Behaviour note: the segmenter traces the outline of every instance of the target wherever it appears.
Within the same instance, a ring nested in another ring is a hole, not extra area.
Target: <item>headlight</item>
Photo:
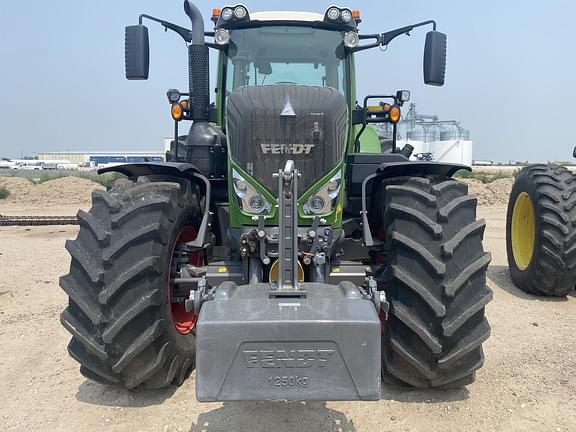
[[[399,90],[396,95],[396,99],[401,102],[404,103],[410,101],[411,95],[410,91],[408,90]]]
[[[325,199],[321,196],[320,195],[316,195],[312,197],[311,197],[308,204],[310,209],[313,213],[322,213],[322,210],[326,207],[326,203]]]
[[[233,184],[234,190],[240,202],[242,211],[254,214],[258,214],[269,213],[272,207],[260,193],[235,170],[233,170]]]
[[[237,6],[234,10],[234,14],[236,18],[240,20],[245,18],[248,14],[248,13],[245,7],[241,6]]]
[[[215,42],[219,45],[227,45],[230,41],[230,34],[228,30],[222,29],[218,29],[215,33]]]
[[[303,206],[304,213],[308,215],[313,214],[325,214],[333,211],[335,202],[340,192],[341,184],[341,172],[339,171],[331,180],[307,200],[307,201]]]
[[[229,21],[232,17],[234,13],[233,10],[234,9],[227,7],[229,8],[224,8],[221,13],[221,19],[225,21]]]
[[[328,10],[327,15],[329,19],[334,21],[337,20],[340,16],[340,11],[338,8],[334,7],[333,7]]]
[[[171,104],[179,102],[181,98],[181,94],[179,90],[175,89],[169,89],[167,93],[167,95],[168,99]]]
[[[344,9],[343,11],[342,9],[341,16],[342,20],[347,24],[351,22],[353,18],[352,12],[350,10],[346,9]]]
[[[264,211],[266,208],[266,202],[264,198],[260,195],[254,195],[250,198],[249,203],[249,207],[252,211],[256,213],[260,213]]]
[[[344,37],[344,45],[348,48],[355,48],[359,45],[360,39],[358,33],[354,32],[347,32]]]

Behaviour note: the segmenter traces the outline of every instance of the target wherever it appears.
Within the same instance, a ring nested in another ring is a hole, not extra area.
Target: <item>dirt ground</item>
[[[494,300],[486,309],[492,328],[492,336],[485,344],[486,364],[479,372],[475,383],[460,391],[424,391],[385,385],[380,402],[276,403],[229,403],[199,404],[194,397],[194,374],[181,388],[155,392],[133,393],[114,389],[88,381],[79,374],[78,365],[65,353],[69,336],[59,323],[59,315],[68,300],[58,286],[58,277],[68,271],[69,259],[63,243],[76,235],[77,227],[0,227],[0,430],[39,431],[89,431],[96,430],[125,431],[184,431],[197,432],[236,431],[240,432],[323,431],[576,431],[576,298],[571,296],[566,299],[543,299],[522,293],[511,284],[506,263],[504,230],[505,206],[481,206],[479,215],[489,222],[484,245],[494,255],[488,274],[488,283],[494,292]],[[66,215],[78,208],[69,202],[62,207],[47,207],[14,198],[0,203],[0,214],[43,214]],[[86,207],[86,195],[77,201]]]

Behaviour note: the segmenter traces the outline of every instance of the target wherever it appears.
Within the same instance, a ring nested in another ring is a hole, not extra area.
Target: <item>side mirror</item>
[[[255,63],[255,66],[259,73],[263,75],[271,75],[273,72],[272,67],[270,62],[266,62],[262,61],[263,62],[259,62]]]
[[[147,80],[149,75],[149,35],[147,27],[139,25],[125,27],[125,60],[126,78],[129,80]]]
[[[443,33],[435,31],[427,32],[426,39],[424,57],[424,81],[426,85],[443,86],[445,81],[446,62],[447,50],[447,36]]]

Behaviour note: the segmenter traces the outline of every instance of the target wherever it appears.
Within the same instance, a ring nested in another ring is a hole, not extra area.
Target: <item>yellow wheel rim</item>
[[[519,270],[523,271],[527,269],[531,262],[534,254],[535,236],[536,231],[534,206],[530,197],[527,192],[522,192],[517,198],[514,206],[512,218],[511,238],[513,254],[515,262]]]

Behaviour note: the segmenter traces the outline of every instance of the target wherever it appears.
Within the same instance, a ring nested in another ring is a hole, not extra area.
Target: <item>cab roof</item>
[[[324,15],[317,13],[310,12],[292,11],[262,11],[260,12],[253,12],[251,15],[251,21],[289,21],[312,22],[324,22]]]

